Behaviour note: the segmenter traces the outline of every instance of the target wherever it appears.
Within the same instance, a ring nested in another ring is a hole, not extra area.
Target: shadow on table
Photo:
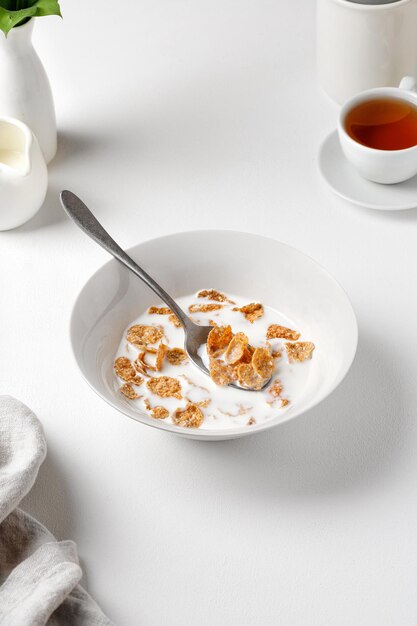
[[[73,508],[71,494],[66,478],[59,465],[50,446],[46,458],[39,471],[35,484],[30,492],[24,499],[20,505],[22,509],[30,514],[49,529],[58,540],[73,539],[76,535],[72,513]]]
[[[36,215],[26,223],[16,230],[16,232],[30,232],[51,226],[65,219],[65,215],[59,200],[59,191],[60,191],[54,183],[50,181],[48,187],[46,198],[44,204]]]
[[[107,143],[107,138],[101,139],[95,136],[66,131],[60,131],[58,139],[58,150],[55,157],[48,167],[48,175],[49,179],[47,195],[44,204],[36,215],[19,229],[20,232],[30,232],[39,229],[48,227],[67,219],[60,203],[59,195],[63,188],[71,187],[72,178],[63,180],[62,171],[62,166],[70,165],[73,160],[80,160],[80,163],[85,163],[85,159],[98,150],[101,150]],[[79,177],[79,169],[80,165],[78,165],[71,177]],[[58,181],[59,176],[63,182]]]
[[[64,165],[68,165],[74,160],[84,159],[94,153],[107,143],[107,139],[94,135],[66,130],[60,130],[58,136],[58,149],[55,157],[48,167],[49,172],[53,173]]]
[[[273,497],[281,493],[293,496],[309,494],[316,495],[352,489],[373,478],[388,468],[398,455],[404,435],[404,408],[401,404],[402,398],[400,379],[392,361],[385,352],[383,345],[366,338],[360,341],[355,361],[348,375],[339,388],[326,400],[306,414],[273,429],[248,438],[217,443],[193,442],[198,448],[198,455],[204,457],[202,467],[213,465],[213,472],[221,460],[222,475],[217,476],[224,489],[228,485],[234,492],[249,491],[252,497]],[[190,441],[180,440],[180,446],[190,446]]]
[[[58,540],[76,540],[77,530],[72,512],[74,508],[70,490],[66,478],[59,465],[50,446],[49,445],[46,459],[40,468],[35,484],[30,492],[23,500],[20,505],[23,510],[31,515],[48,529]],[[88,585],[88,577],[83,560],[79,555],[79,563],[83,573],[80,583],[85,589]]]
[[[376,220],[385,220],[386,222],[409,223],[417,223],[417,205],[415,208],[400,210],[376,210],[356,205],[344,199],[337,196],[329,189],[324,181],[320,181],[321,187],[325,192],[328,198],[331,198],[332,202],[336,203],[344,210],[353,211],[359,213],[363,213]],[[416,198],[416,206],[417,204],[417,196]]]
[[[371,209],[366,209],[359,207],[354,207],[366,212],[380,219],[392,222],[405,223],[417,223],[417,208],[393,211],[378,211]],[[416,205],[417,203],[417,197],[416,199]]]

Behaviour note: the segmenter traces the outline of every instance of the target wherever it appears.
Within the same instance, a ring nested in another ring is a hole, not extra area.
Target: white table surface
[[[34,219],[18,230],[0,234],[1,344],[0,392],[14,395],[29,405],[44,423],[49,449],[36,485],[22,505],[60,537],[77,541],[85,576],[84,584],[109,616],[120,626],[235,626],[415,626],[417,559],[417,303],[416,298],[417,210],[393,214],[358,209],[334,197],[318,177],[317,152],[321,139],[334,128],[338,109],[320,91],[315,77],[314,0],[271,1],[267,0],[126,0],[122,4],[103,0],[61,0],[65,17],[38,20],[34,40],[54,87],[60,135],[60,150],[50,169],[50,186],[45,206]],[[360,337],[357,359],[344,383],[332,396],[307,415],[258,436],[216,444],[184,440],[135,423],[103,403],[84,383],[71,356],[68,334],[69,316],[75,297],[86,280],[108,257],[67,220],[58,204],[58,192],[65,187],[77,191],[124,247],[166,233],[188,229],[223,227],[269,235],[301,249],[329,269],[348,291],[358,316]]]

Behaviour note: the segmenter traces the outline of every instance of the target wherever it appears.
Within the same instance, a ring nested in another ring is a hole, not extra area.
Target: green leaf
[[[36,7],[31,7],[26,9],[15,11],[10,11],[1,7],[0,8],[0,29],[4,32],[6,36],[8,32],[23,20],[27,18],[34,17],[36,14]]]
[[[23,21],[34,17],[38,17],[50,15],[56,15],[61,16],[60,6],[58,0],[0,0],[0,29],[4,32],[6,36],[11,29],[18,25]]]
[[[59,15],[58,16],[62,17],[60,6],[58,0],[37,0],[38,1],[34,4],[37,8],[36,16]]]

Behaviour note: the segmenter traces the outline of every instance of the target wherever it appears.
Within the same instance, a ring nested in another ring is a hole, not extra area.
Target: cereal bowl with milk
[[[71,317],[71,344],[81,373],[98,395],[119,411],[141,423],[186,437],[213,441],[241,437],[276,426],[307,411],[331,393],[345,376],[354,358],[357,342],[357,322],[347,295],[327,271],[303,253],[275,240],[246,233],[213,230],[173,234],[139,244],[129,250],[129,254],[171,294],[195,322],[214,327],[205,346],[201,347],[201,356],[212,376],[205,375],[187,359],[183,343],[184,333],[175,317],[144,284],[115,260],[109,261],[90,278],[77,298]]]

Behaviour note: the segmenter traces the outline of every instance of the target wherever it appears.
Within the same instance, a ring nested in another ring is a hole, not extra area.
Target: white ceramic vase
[[[28,125],[38,139],[47,164],[51,161],[56,154],[57,146],[57,137],[55,111],[52,94],[47,74],[31,42],[34,20],[32,19],[23,25],[13,28],[8,34],[7,39],[0,31],[0,116],[7,116],[18,119]]]
[[[27,125],[16,119],[5,117],[0,117],[0,230],[8,230],[21,225],[30,219],[41,207],[45,199],[47,188],[47,167],[37,139]]]

